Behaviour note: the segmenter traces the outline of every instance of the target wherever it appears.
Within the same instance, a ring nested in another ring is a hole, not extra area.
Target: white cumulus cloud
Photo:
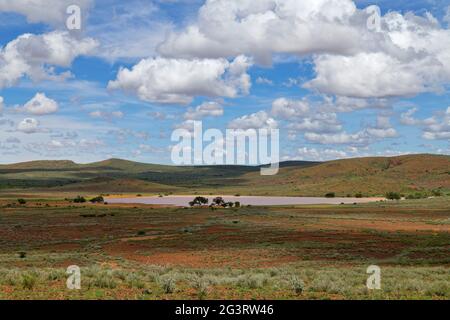
[[[242,94],[248,94],[251,84],[251,80],[247,72],[252,63],[246,56],[239,56],[231,62],[225,59],[177,59],[155,58],[144,59],[130,69],[120,69],[116,80],[109,82],[108,89],[120,89],[128,93],[136,95],[144,101],[174,104],[189,104],[195,96],[220,97],[234,98]]]
[[[63,26],[68,16],[67,9],[70,5],[77,5],[81,8],[82,16],[87,15],[87,11],[92,5],[94,1],[92,0],[0,0],[0,12],[12,12],[20,14],[26,17],[28,22],[33,23],[46,23],[57,26]]]
[[[26,118],[18,124],[17,129],[19,131],[24,133],[29,134],[35,133],[39,131],[39,123],[36,119],[30,118]]]
[[[189,108],[189,110],[184,114],[184,118],[187,120],[199,120],[205,117],[219,117],[223,115],[224,113],[223,107],[218,103],[216,102],[205,102],[195,108]]]
[[[43,115],[50,114],[54,113],[58,111],[59,107],[58,103],[54,100],[49,98],[43,93],[37,93],[33,98],[24,105],[23,109],[27,112],[34,115]]]
[[[246,115],[231,121],[228,126],[231,129],[240,129],[244,130],[251,129],[274,129],[278,128],[278,124],[276,120],[270,117],[268,113],[264,111],[260,111],[249,115]]]
[[[16,84],[22,77],[27,76],[34,81],[47,80],[60,80],[69,77],[71,73],[65,72],[59,74],[55,72],[55,67],[69,68],[76,57],[89,54],[96,48],[97,42],[90,38],[78,39],[71,36],[68,32],[60,31],[56,31],[40,35],[28,34],[23,34],[0,49],[0,88],[10,87]]]

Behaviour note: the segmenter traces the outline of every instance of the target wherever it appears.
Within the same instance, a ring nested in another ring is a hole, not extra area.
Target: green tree
[[[209,201],[210,200],[204,197],[198,196],[193,201],[189,202],[189,204],[191,207],[198,206],[207,205]]]

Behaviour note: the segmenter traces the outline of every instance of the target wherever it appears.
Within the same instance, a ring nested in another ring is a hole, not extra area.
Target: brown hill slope
[[[278,175],[266,178],[254,173],[246,174],[244,185],[259,194],[264,194],[269,191],[268,182],[277,194],[312,196],[323,195],[328,192],[335,192],[338,196],[354,195],[360,192],[366,195],[383,195],[388,191],[394,191],[409,194],[421,191],[429,191],[440,188],[446,191],[450,190],[450,156],[430,155],[409,155],[396,157],[362,158],[331,161],[314,166],[305,168],[290,167],[281,169]]]
[[[261,176],[258,167],[226,166],[182,167],[155,165],[115,159],[108,160],[101,162],[81,165],[70,161],[40,161],[0,166],[0,192],[23,188],[40,190],[48,188],[55,190],[105,192],[149,192],[204,193],[254,195],[320,196],[333,191],[338,197],[361,193],[365,196],[374,196],[383,195],[389,191],[411,194],[418,192],[429,193],[433,190],[441,189],[445,193],[450,193],[450,156],[436,155],[409,155],[396,157],[376,157],[339,160],[320,163],[282,163],[279,173],[274,176]]]

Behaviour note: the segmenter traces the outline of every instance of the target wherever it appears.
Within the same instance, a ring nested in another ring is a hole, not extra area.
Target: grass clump
[[[176,282],[174,278],[170,277],[167,277],[160,279],[160,285],[163,290],[164,293],[167,294],[171,294],[175,292],[176,290]]]
[[[293,276],[289,279],[289,283],[293,291],[298,295],[302,294],[304,290],[305,286],[304,282],[296,276]]]
[[[203,300],[207,297],[209,288],[209,285],[207,281],[200,277],[196,276],[191,280],[191,284],[194,289],[196,289],[197,293],[197,297],[199,300]]]
[[[37,275],[33,273],[26,273],[22,275],[22,288],[24,289],[31,290],[36,286],[37,282]]]

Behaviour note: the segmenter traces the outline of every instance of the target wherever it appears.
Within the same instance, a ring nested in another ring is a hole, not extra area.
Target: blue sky
[[[286,160],[326,160],[351,157],[427,153],[450,154],[450,2],[437,0],[401,1],[263,0],[259,2],[230,0],[201,1],[193,0],[96,1],[92,0],[0,1],[0,164],[41,159],[68,159],[85,163],[114,157],[146,162],[170,164],[171,133],[176,128],[189,126],[192,120],[202,120],[205,128],[256,128],[278,128],[281,136],[281,159]],[[66,7],[74,3],[80,6],[82,17],[81,30],[68,30]],[[373,16],[366,8],[377,4],[381,9],[378,31],[370,29],[367,23]]]

